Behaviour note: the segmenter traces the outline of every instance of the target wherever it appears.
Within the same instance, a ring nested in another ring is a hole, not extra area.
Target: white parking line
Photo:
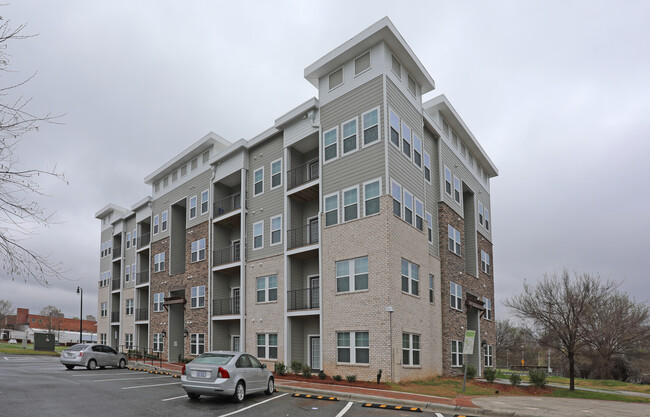
[[[288,393],[286,393],[280,395],[258,403],[252,405],[230,413],[219,416],[220,417],[225,417],[233,415],[244,411],[254,407],[265,403],[282,397],[288,395]]]
[[[353,402],[348,402],[348,404],[335,416],[337,417],[341,417],[346,414],[346,412],[350,409],[353,404]]]
[[[438,412],[435,413],[437,417],[445,417],[440,413],[436,413]]]
[[[91,380],[94,382],[103,382],[114,381],[135,380],[146,379],[167,378],[172,378],[168,376],[145,376],[147,377],[127,378],[117,378],[105,379]]]
[[[187,398],[187,396],[185,395],[181,395],[183,396],[174,397],[160,400],[163,401],[169,401],[183,398]]]
[[[148,385],[136,386],[124,387],[120,388],[124,390],[127,389],[133,389],[144,388],[161,386],[170,385],[180,385],[180,382],[175,382],[173,383],[158,384]]]

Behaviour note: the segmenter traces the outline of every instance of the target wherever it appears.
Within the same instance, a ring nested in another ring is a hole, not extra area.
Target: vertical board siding
[[[438,202],[440,198],[440,182],[438,156],[438,140],[428,129],[424,129],[424,141],[423,146],[424,150],[430,154],[431,158],[431,185],[425,181],[426,199],[425,208],[432,216],[433,244],[429,246],[430,254],[439,258],[440,257],[439,248],[439,243]]]
[[[477,246],[476,229],[477,223],[474,209],[475,207],[475,194],[471,193],[466,193],[464,198],[466,199],[464,206],[464,237],[463,235],[465,253],[464,254],[466,268],[466,272],[476,277],[478,276],[477,265]]]
[[[174,206],[170,214],[172,235],[170,239],[169,252],[169,259],[164,261],[166,262],[165,269],[169,271],[169,275],[173,275],[185,272],[186,230],[185,223],[186,211],[187,210],[179,206]]]

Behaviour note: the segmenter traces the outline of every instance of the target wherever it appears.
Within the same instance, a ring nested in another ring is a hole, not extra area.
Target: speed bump
[[[394,410],[405,411],[418,412],[422,412],[422,409],[418,407],[412,407],[398,406],[382,404],[370,403],[365,403],[361,406],[363,407],[374,408],[385,409]]]
[[[322,400],[331,401],[339,401],[339,398],[335,397],[331,397],[319,395],[305,394],[300,394],[296,393],[291,396],[298,398],[305,398]]]

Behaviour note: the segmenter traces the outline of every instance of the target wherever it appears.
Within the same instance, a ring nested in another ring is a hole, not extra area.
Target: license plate
[[[210,376],[210,372],[208,371],[192,371],[192,376],[198,378],[209,378]]]

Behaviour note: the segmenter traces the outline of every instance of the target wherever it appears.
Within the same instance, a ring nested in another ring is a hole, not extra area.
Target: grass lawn
[[[34,355],[32,354],[43,355],[58,355],[63,350],[68,347],[62,346],[55,346],[55,352],[43,351],[34,351],[34,344],[27,344],[26,349],[23,349],[22,343],[14,344],[4,343],[0,343],[0,353],[15,354],[27,354]]]

